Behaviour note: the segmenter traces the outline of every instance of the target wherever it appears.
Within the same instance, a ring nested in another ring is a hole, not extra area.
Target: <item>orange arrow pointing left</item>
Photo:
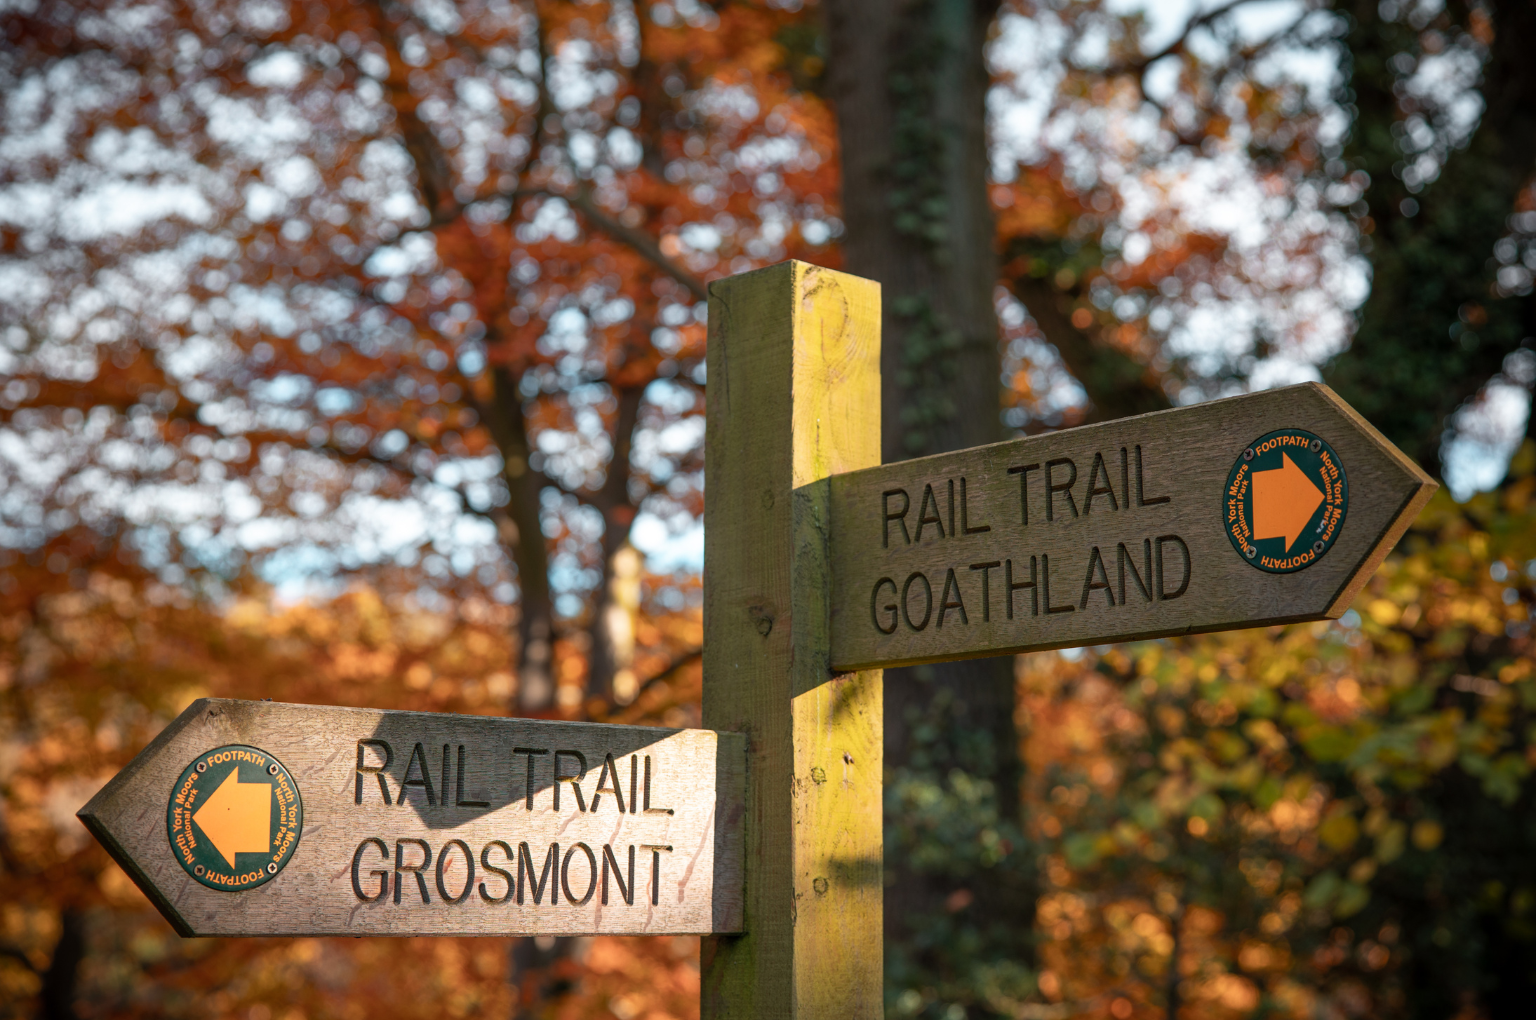
[[[194,815],[194,821],[232,868],[236,868],[235,857],[236,853],[265,853],[271,849],[271,816],[272,794],[270,785],[263,783],[240,783],[238,765]]]
[[[1283,451],[1281,468],[1253,473],[1253,526],[1255,539],[1284,538],[1286,551],[1290,549],[1324,499],[1324,495],[1311,480]]]

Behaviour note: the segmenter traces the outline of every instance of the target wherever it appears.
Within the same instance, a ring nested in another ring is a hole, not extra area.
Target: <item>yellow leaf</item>
[[[1341,810],[1333,813],[1319,826],[1318,833],[1319,837],[1329,848],[1342,853],[1353,845],[1359,837],[1360,829],[1357,820],[1347,811]]]
[[[1428,819],[1422,819],[1413,825],[1411,833],[1412,842],[1420,850],[1429,851],[1435,849],[1441,842],[1443,838],[1443,828],[1439,822]]]
[[[1397,623],[1402,614],[1401,609],[1394,603],[1385,599],[1376,599],[1371,602],[1367,608],[1369,614],[1374,621],[1384,626],[1391,626]]]

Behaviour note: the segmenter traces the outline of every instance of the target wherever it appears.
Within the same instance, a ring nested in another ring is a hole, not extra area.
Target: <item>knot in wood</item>
[[[772,605],[756,605],[748,608],[749,615],[754,622],[755,627],[760,635],[765,638],[770,634],[774,624],[775,614]]]

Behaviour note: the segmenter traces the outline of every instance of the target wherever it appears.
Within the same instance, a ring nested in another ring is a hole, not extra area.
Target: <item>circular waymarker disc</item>
[[[182,868],[202,885],[225,891],[237,891],[258,887],[279,874],[297,849],[303,821],[302,801],[295,779],[273,755],[254,746],[231,744],[205,752],[184,769],[173,788],[167,810],[167,830],[171,848]]]
[[[1348,485],[1344,467],[1336,452],[1318,436],[1300,429],[1282,429],[1262,435],[1237,455],[1222,496],[1223,524],[1235,551],[1254,567],[1269,573],[1290,573],[1314,564],[1332,547],[1341,532],[1348,505]]]

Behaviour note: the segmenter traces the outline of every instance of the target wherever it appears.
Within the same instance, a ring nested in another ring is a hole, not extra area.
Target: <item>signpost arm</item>
[[[704,939],[702,1017],[876,1019],[882,1015],[882,692],[880,670],[834,675],[830,671],[830,475],[880,463],[880,293],[876,283],[794,261],[717,282],[710,287],[706,448],[704,725],[744,732],[748,741],[745,935]]]

